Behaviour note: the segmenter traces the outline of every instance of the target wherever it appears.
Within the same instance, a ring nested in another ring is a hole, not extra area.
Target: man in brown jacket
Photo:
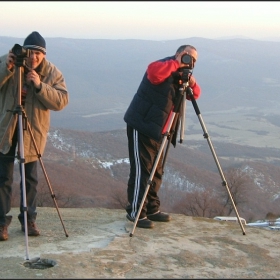
[[[43,153],[46,145],[47,137],[50,125],[50,110],[57,111],[61,110],[69,103],[69,98],[64,77],[60,70],[53,64],[46,59],[46,43],[44,38],[36,30],[25,38],[22,51],[28,53],[23,64],[19,66],[18,62],[21,54],[15,53],[15,46],[5,55],[0,57],[0,240],[8,240],[8,227],[13,216],[7,215],[11,208],[12,187],[14,166],[15,157],[17,152],[18,136],[18,118],[16,118],[14,113],[17,105],[21,105],[31,129],[35,141],[41,156]],[[35,223],[37,214],[36,209],[36,198],[38,181],[37,172],[38,153],[32,139],[32,136],[28,129],[23,129],[24,162],[26,193],[27,221],[28,236],[38,236],[40,232]],[[25,233],[24,216],[24,211],[23,182],[21,182],[21,191],[20,214],[17,216],[21,224],[21,230]]]

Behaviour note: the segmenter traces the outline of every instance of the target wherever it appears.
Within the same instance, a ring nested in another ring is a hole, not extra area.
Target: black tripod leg
[[[204,134],[204,138],[206,138],[213,156],[218,169],[221,177],[222,179],[222,185],[226,187],[228,194],[230,198],[236,214],[238,221],[243,233],[243,235],[245,235],[245,231],[242,223],[239,216],[238,212],[231,194],[229,188],[222,170],[217,157],[215,151],[211,142],[210,137],[208,133],[205,125],[201,115],[196,101],[193,95],[192,91],[188,86],[188,93],[187,91],[188,96],[190,96],[194,109],[197,115],[203,130]]]
[[[173,114],[174,114],[174,117],[171,124],[170,123],[169,129],[170,133],[166,135],[168,140],[167,146],[164,153],[162,169],[164,170],[164,168],[171,142],[174,135],[177,131],[175,130],[180,120],[181,122],[181,129],[184,129],[184,125],[183,120],[185,115],[186,101],[186,96],[185,87],[183,86],[179,88],[178,98],[175,103]],[[182,138],[183,140],[182,134],[180,138],[180,143],[182,143]],[[181,115],[181,120],[179,118]]]
[[[185,127],[185,122],[186,106],[186,91],[184,91],[184,95],[182,105],[181,104],[182,108],[181,123],[180,134],[180,138],[179,142],[181,143],[183,142]]]
[[[170,134],[167,135],[167,138],[168,142],[164,152],[162,168],[164,171],[164,168],[166,161],[170,146],[171,141],[176,129],[176,125],[178,121],[179,115],[178,113],[177,113],[174,119],[170,133]]]
[[[58,207],[55,197],[55,194],[54,194],[49,180],[45,169],[44,166],[42,159],[35,141],[34,136],[31,130],[29,122],[27,121],[28,130],[32,138],[33,143],[35,147],[39,160],[41,166],[47,183],[50,191],[51,192],[51,196],[53,200],[58,214],[64,230],[66,237],[68,237],[69,236],[67,232],[61,217]]]

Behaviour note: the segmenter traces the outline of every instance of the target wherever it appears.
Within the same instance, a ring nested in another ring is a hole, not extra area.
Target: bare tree
[[[55,204],[54,199],[59,207],[64,207],[62,208],[69,207],[77,207],[83,203],[82,198],[78,197],[75,193],[70,193],[64,194],[60,191],[60,187],[56,193],[55,194],[53,190],[52,193],[46,183],[40,183],[38,186],[37,191],[38,189],[37,196],[37,206],[40,207],[50,207],[55,206]]]
[[[274,223],[278,217],[279,216],[271,212],[268,212],[266,215],[265,219],[269,221],[270,223],[274,224]]]
[[[40,183],[42,184],[38,184],[37,191],[37,206],[39,207],[43,207],[50,206],[51,200],[51,194],[46,184],[44,183]]]
[[[179,214],[180,213],[190,216],[209,217],[213,217],[217,215],[221,212],[221,206],[218,201],[216,197],[207,190],[203,191],[197,191],[190,193],[186,193],[184,197],[181,199],[177,205],[176,210]]]
[[[112,202],[114,203],[116,209],[117,208],[125,209],[128,203],[127,198],[126,188],[115,188],[111,193]]]
[[[248,201],[247,196],[248,193],[251,188],[252,184],[252,180],[246,173],[242,172],[242,170],[234,168],[229,168],[225,173],[225,175],[230,193],[234,203],[236,207],[239,205],[245,204]],[[223,205],[224,211],[228,216],[231,215],[234,210],[234,207],[231,200],[229,193],[221,190],[219,193]]]
[[[210,218],[216,216],[230,216],[234,209],[230,196],[231,195],[232,199],[236,206],[245,204],[247,201],[247,195],[248,191],[250,191],[253,184],[252,179],[246,174],[239,169],[232,168],[225,172],[225,177],[227,178],[227,182],[230,194],[227,191],[224,186],[219,187],[215,192],[211,192],[207,190],[203,191],[197,191],[190,193],[186,193],[179,201],[174,209],[176,211],[183,214],[193,216],[208,217]]]

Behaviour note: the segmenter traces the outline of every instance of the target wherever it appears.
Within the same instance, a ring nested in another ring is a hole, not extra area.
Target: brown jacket
[[[29,85],[24,107],[23,109],[27,118],[31,132],[27,129],[23,129],[23,133],[24,153],[25,163],[35,161],[39,158],[32,138],[33,136],[40,155],[42,156],[46,145],[47,137],[50,125],[50,110],[57,111],[61,110],[69,103],[69,96],[64,78],[60,70],[50,62],[44,58],[38,72],[40,76],[42,87],[38,93],[33,85]],[[12,144],[12,140],[19,117],[15,109],[20,105],[18,99],[20,91],[18,85],[19,82],[24,83],[23,67],[14,67],[12,71],[8,70],[6,66],[6,54],[0,58],[0,152],[4,154],[8,152]],[[21,75],[18,74],[21,69]]]

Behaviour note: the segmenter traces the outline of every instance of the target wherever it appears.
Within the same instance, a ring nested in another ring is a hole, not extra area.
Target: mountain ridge
[[[261,146],[267,142],[270,147],[279,147],[278,140],[280,121],[278,110],[280,102],[280,82],[277,74],[280,70],[280,42],[264,41],[238,38],[222,40],[192,37],[182,39],[161,41],[143,40],[70,39],[66,38],[46,38],[47,44],[47,58],[59,67],[64,74],[70,95],[70,103],[63,111],[51,113],[51,125],[55,127],[67,128],[76,130],[107,131],[124,128],[123,115],[139,85],[148,63],[163,57],[173,54],[179,45],[188,43],[194,45],[198,50],[198,60],[193,73],[202,89],[202,95],[197,101],[201,114],[205,119],[206,126],[212,134],[217,132],[221,135],[222,141],[228,139],[235,143],[246,143],[253,139],[252,145]],[[5,54],[14,44],[23,42],[23,38],[5,37],[1,36],[0,53]],[[199,126],[192,109],[188,106],[186,116],[186,130],[195,125]],[[227,128],[221,131],[220,124]],[[251,127],[256,127],[255,131],[250,131]],[[264,131],[258,135],[257,131]],[[190,137],[199,137],[201,134]]]
[[[51,183],[54,187],[54,192],[61,207],[106,207],[112,209],[124,209],[126,205],[126,189],[129,172],[129,166],[127,144],[125,130],[118,130],[103,132],[82,132],[52,128],[50,132],[45,153],[42,158]],[[175,148],[171,147],[168,156],[165,167],[162,186],[159,195],[161,199],[162,210],[178,213],[183,213],[187,205],[191,203],[192,194],[197,192],[208,193],[209,198],[220,194],[218,200],[212,205],[213,209],[224,201],[227,192],[224,187],[212,154],[206,142],[192,142],[192,146],[178,144]],[[243,217],[250,221],[264,218],[268,212],[279,214],[279,201],[280,189],[279,182],[280,166],[279,161],[268,161],[275,153],[274,149],[248,147],[240,145],[231,145],[224,143],[220,146],[217,142],[215,149],[222,170],[231,189],[233,180],[232,175],[228,173],[230,169],[240,170],[241,174],[249,176],[251,180],[244,182],[242,193],[243,198],[238,205],[238,209]],[[53,202],[41,169],[39,167],[39,175],[38,200],[39,206],[52,206]],[[19,204],[19,190],[16,186],[19,182],[19,174],[15,168],[16,178],[14,184],[14,190],[13,207]],[[230,189],[232,193],[236,190]]]

